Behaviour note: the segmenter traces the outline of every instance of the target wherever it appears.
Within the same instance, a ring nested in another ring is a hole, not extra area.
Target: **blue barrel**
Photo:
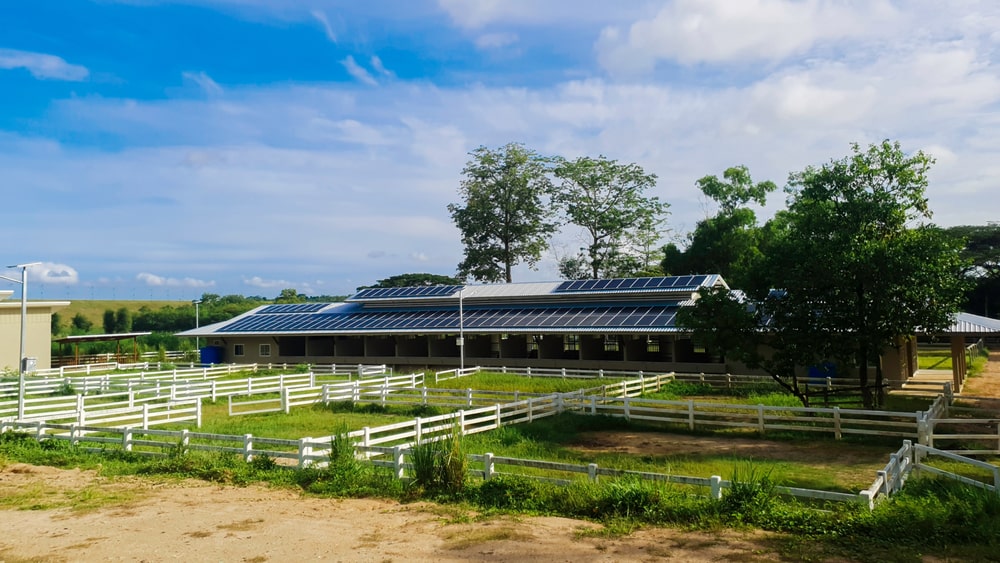
[[[219,364],[223,363],[224,357],[224,347],[218,346],[205,346],[200,349],[200,358],[202,364]]]

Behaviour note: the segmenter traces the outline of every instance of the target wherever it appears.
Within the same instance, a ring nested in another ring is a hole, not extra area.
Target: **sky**
[[[613,3],[597,0],[35,0],[5,3],[0,14],[0,233],[4,265],[41,261],[29,270],[28,299],[196,299],[204,293],[274,296],[287,287],[308,295],[343,295],[392,275],[415,272],[454,275],[463,247],[446,205],[459,202],[458,189],[471,150],[519,142],[544,155],[605,157],[638,164],[659,177],[653,194],[671,206],[664,239],[681,241],[712,209],[694,185],[698,178],[743,164],[755,178],[785,185],[789,174],[849,155],[851,144],[898,140],[906,152],[924,151],[935,158],[928,194],[935,224],[946,226],[1000,221],[1000,3],[987,0],[637,0]],[[557,280],[557,260],[582,246],[578,234],[564,228],[536,271],[519,266],[513,281]],[[784,194],[775,193],[760,217],[784,206]],[[21,292],[17,284],[0,280],[0,288]],[[0,270],[0,275],[19,278],[18,269]]]

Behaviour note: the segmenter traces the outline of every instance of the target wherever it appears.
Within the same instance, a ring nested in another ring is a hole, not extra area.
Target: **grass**
[[[486,391],[518,391],[528,393],[562,393],[598,387],[602,385],[616,383],[618,379],[607,378],[601,379],[595,378],[591,379],[551,377],[529,377],[524,375],[508,374],[493,372],[481,372],[469,376],[437,382],[433,380],[433,374],[425,379],[427,387],[442,389],[465,389],[469,388]]]
[[[136,300],[72,300],[68,307],[58,310],[64,325],[68,325],[75,315],[80,314],[92,322],[95,328],[103,326],[104,314],[106,310],[117,311],[124,307],[134,315],[143,307],[156,311],[168,306],[174,307],[191,306],[191,301]]]

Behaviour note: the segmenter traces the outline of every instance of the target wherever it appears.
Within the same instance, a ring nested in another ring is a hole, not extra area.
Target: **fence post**
[[[721,491],[721,482],[722,480],[720,476],[710,476],[710,496],[715,500],[721,500],[722,496]]]
[[[196,428],[201,428],[202,422],[202,408],[201,399],[195,399],[196,413]]]
[[[393,460],[394,474],[397,479],[402,479],[404,476],[404,457],[403,448],[397,445],[393,447]]]
[[[252,434],[244,434],[244,443],[243,447],[244,461],[249,463],[253,458],[252,449],[253,447]]]
[[[422,421],[420,416],[414,418],[414,444],[421,444],[422,430]]]
[[[312,440],[311,436],[299,439],[298,444],[298,457],[297,462],[298,468],[302,469],[308,467],[312,464],[312,460],[308,458],[312,455],[312,447],[308,445],[308,441]]]
[[[944,395],[949,406],[953,404],[954,400],[954,393],[950,382],[945,382],[943,386]]]
[[[290,404],[289,389],[285,387],[280,387],[281,405],[282,409],[285,414],[290,414]]]
[[[499,402],[495,404],[496,428],[500,428],[502,424],[501,404]],[[464,411],[463,413],[463,424],[464,422]]]
[[[566,377],[566,368],[561,368],[561,377],[564,378]]]
[[[181,430],[181,442],[180,440],[181,452],[182,454],[186,454],[190,443],[189,431],[186,429]]]
[[[598,472],[597,474],[598,466],[596,463],[589,463],[588,466],[588,477],[590,481],[596,483],[598,479]]]
[[[764,413],[764,407],[761,403],[757,405],[758,417],[758,429],[760,434],[764,435],[766,431]]]
[[[630,421],[630,399],[627,395],[623,398],[624,410],[624,417],[626,421]]]
[[[689,399],[688,402],[688,422],[689,430],[695,430],[695,418],[694,401]]]
[[[531,368],[529,365],[526,369],[526,373],[527,377],[531,378]]]
[[[122,447],[123,451],[130,452],[132,451],[132,443],[133,435],[131,427],[124,427],[122,433]]]
[[[471,408],[473,405],[473,391],[471,388],[467,388],[466,392],[467,406]]]
[[[591,396],[590,399],[590,414],[592,415],[596,415],[597,400],[597,396]]]
[[[494,456],[492,452],[488,452],[484,454],[484,470],[484,481],[489,481],[494,474]]]
[[[149,429],[149,404],[145,402],[142,406],[142,429]]]
[[[46,426],[44,421],[38,421],[36,424],[36,441],[41,441],[45,436],[45,426]]]
[[[604,371],[603,369],[599,369],[598,372],[598,377],[600,378],[604,378]]]
[[[527,413],[528,415],[527,422],[531,423],[533,420],[533,404],[534,400],[533,398],[529,398],[527,402]]]
[[[73,445],[78,445],[79,441],[79,424],[73,423],[75,424],[71,424],[70,433],[70,443]]]
[[[870,510],[874,510],[874,498],[870,490],[864,490],[859,493],[861,503],[865,506]]]
[[[841,416],[840,407],[837,406],[833,407],[833,411],[834,429],[835,439],[838,440],[842,439]]]

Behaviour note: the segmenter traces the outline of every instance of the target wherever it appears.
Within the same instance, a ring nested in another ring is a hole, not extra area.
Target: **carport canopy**
[[[79,344],[85,342],[107,342],[112,341],[117,342],[117,356],[121,358],[121,341],[131,339],[133,343],[132,352],[132,358],[134,362],[138,362],[138,353],[137,338],[141,336],[146,336],[151,334],[151,332],[134,332],[130,333],[102,334],[96,334],[69,336],[57,339],[54,341],[61,344],[66,343],[74,345],[74,360],[75,364],[79,365]]]

